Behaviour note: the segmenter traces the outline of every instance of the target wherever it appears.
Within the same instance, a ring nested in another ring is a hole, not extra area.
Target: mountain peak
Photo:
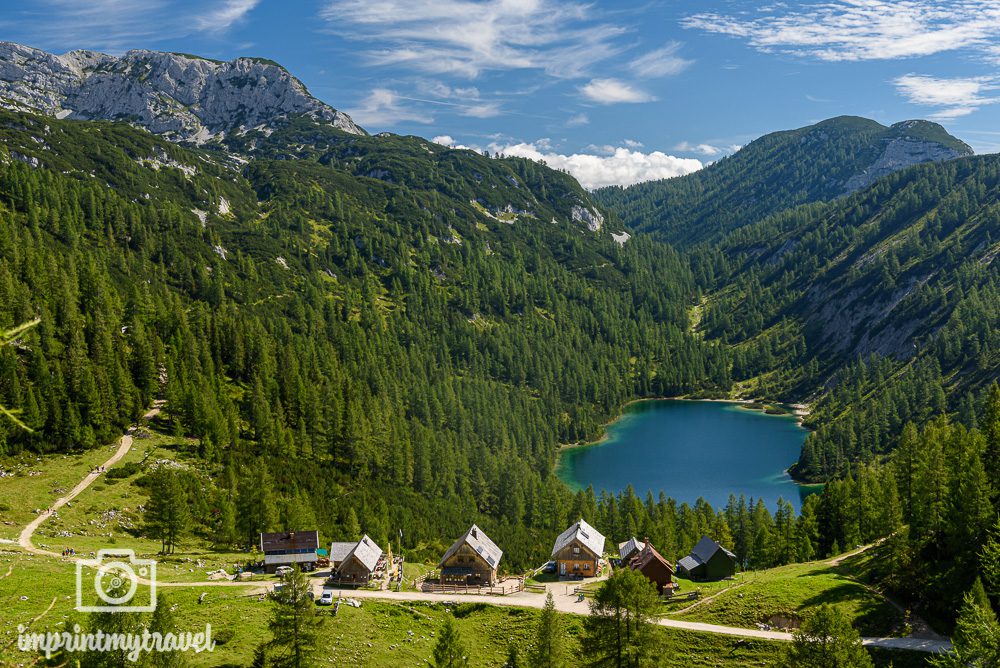
[[[81,49],[58,55],[11,42],[0,42],[0,102],[9,107],[27,107],[59,118],[125,120],[175,140],[201,142],[217,134],[252,127],[269,126],[292,115],[305,115],[352,134],[366,134],[350,117],[311,96],[304,84],[275,62],[261,58],[240,57],[230,61],[214,60],[188,54],[138,50],[115,56]]]

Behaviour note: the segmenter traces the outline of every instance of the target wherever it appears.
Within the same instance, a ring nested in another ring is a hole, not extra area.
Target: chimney
[[[473,527],[470,532],[472,537],[478,539],[477,527],[473,526]]]

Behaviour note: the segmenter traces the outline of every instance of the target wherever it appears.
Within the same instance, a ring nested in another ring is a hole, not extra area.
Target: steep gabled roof
[[[343,562],[345,558],[351,554],[357,544],[354,542],[334,542],[331,544],[329,557],[332,562],[337,563]]]
[[[604,536],[582,519],[571,526],[558,537],[555,542],[552,553],[553,558],[559,552],[577,539],[594,554],[599,557],[603,554],[605,540]]]
[[[315,549],[319,548],[318,531],[299,531],[297,532],[283,532],[261,533],[260,538],[261,551],[266,553],[284,550],[302,550]]]
[[[439,562],[439,568],[464,545],[466,544],[486,561],[492,569],[496,569],[504,553],[498,547],[477,525],[473,524],[465,534],[451,545]]]
[[[627,541],[619,544],[618,547],[619,556],[624,558],[628,555],[632,555],[641,551],[645,546],[644,542],[638,540],[637,538],[633,536]]]
[[[644,570],[650,563],[659,562],[672,573],[674,572],[672,565],[650,544],[647,543],[639,553],[631,561],[629,565],[633,570]]]
[[[720,545],[719,543],[707,536],[703,536],[691,552],[691,556],[695,557],[699,562],[703,563],[708,562],[717,551],[721,550],[732,559],[736,558],[734,554]]]
[[[368,535],[364,535],[360,541],[356,544],[351,552],[344,558],[343,563],[346,563],[352,555],[370,571],[374,570],[383,552]]]

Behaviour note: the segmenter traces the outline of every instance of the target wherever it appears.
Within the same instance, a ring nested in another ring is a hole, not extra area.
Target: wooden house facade
[[[297,566],[303,571],[312,571],[318,556],[316,552],[319,547],[318,531],[300,531],[298,532],[272,532],[260,534],[260,548],[264,556],[265,572],[273,574],[279,566]]]
[[[561,576],[593,577],[597,575],[605,541],[605,537],[581,518],[561,534],[555,541],[551,556],[557,566],[557,573]]]
[[[497,583],[497,569],[503,553],[478,526],[474,525],[446,551],[438,565],[441,573],[440,580],[442,584],[465,585],[480,585],[491,586]]]
[[[334,573],[334,578],[341,584],[354,584],[363,585],[368,583],[376,569],[383,553],[380,547],[368,536],[364,535],[352,549],[339,563]]]

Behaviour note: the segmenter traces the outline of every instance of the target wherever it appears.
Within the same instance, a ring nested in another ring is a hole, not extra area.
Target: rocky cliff
[[[215,135],[273,124],[292,115],[304,115],[352,134],[366,134],[349,116],[314,98],[302,83],[281,66],[263,59],[239,58],[227,63],[183,54],[133,50],[119,57],[88,51],[72,51],[60,56],[10,42],[0,42],[0,99],[7,107],[28,107],[59,118],[125,120],[174,140],[202,142]]]

